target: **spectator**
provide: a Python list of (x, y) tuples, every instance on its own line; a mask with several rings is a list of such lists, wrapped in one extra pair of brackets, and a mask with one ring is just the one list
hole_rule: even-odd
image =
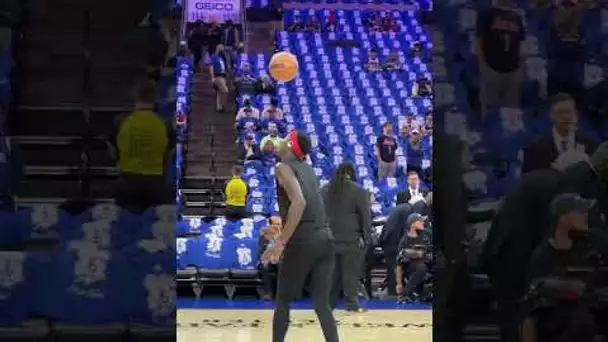
[(410, 137), (406, 145), (407, 168), (408, 172), (410, 171), (414, 171), (418, 173), (422, 172), (422, 164), (424, 157), (424, 149), (422, 140), (422, 136), (419, 128), (415, 127), (410, 130)]
[(419, 174), (415, 171), (411, 171), (407, 173), (407, 177), (408, 189), (399, 193), (397, 196), (397, 205), (407, 203), (411, 205), (421, 200), (425, 200), (425, 199), (429, 192), (421, 187), (421, 183)]
[(429, 242), (423, 235), (425, 219), (421, 214), (412, 214), (408, 217), (406, 226), (408, 230), (403, 236), (399, 243), (398, 250), (397, 264), (395, 270), (395, 275), (397, 283), (396, 288), (397, 295), (404, 296), (405, 303), (413, 303), (417, 298), (424, 284), (428, 272), (427, 261), (429, 249)]
[(368, 72), (377, 72), (382, 71), (382, 67), (376, 50), (372, 49), (369, 54), (369, 59), (367, 64), (365, 64), (365, 67)]
[(214, 22), (209, 25), (208, 31), (207, 29), (207, 48), (210, 55), (211, 55), (217, 50), (217, 46), (220, 45), (221, 41), (221, 34), (222, 30), (219, 24), (218, 24)]
[(376, 149), (376, 156), (378, 163), (378, 178), (381, 180), (388, 177), (394, 177), (396, 172), (396, 151), (398, 147), (397, 141), (393, 135), (392, 124), (388, 122), (383, 125), (383, 133), (377, 138)]
[(253, 135), (248, 134), (245, 138), (243, 143), (239, 144), (238, 149), (238, 155), (239, 161), (243, 162), (260, 159), (260, 149), (257, 144)]
[(584, 67), (586, 59), (586, 52), (583, 43), (583, 28), (582, 24), (583, 10), (575, 1), (568, 0), (564, 0), (559, 3), (558, 7), (554, 12), (553, 22), (551, 26), (550, 39), (548, 46), (547, 91), (550, 96), (562, 92), (573, 94), (577, 98), (582, 94), (584, 78)]
[(399, 131), (399, 135), (400, 139), (407, 138), (409, 137), (409, 135), (411, 124), (411, 118), (408, 118), (407, 121), (402, 124)]
[(336, 307), (341, 291), (344, 295), (346, 311), (357, 312), (363, 312), (358, 299), (358, 288), (360, 281), (366, 249), (372, 243), (371, 230), (371, 206), (369, 200), (369, 193), (357, 184), (354, 167), (348, 163), (344, 163), (339, 166), (335, 176), (328, 184), (321, 189), (323, 199), (328, 217), (328, 223), (333, 233), (336, 243), (336, 261), (334, 275), (334, 284), (332, 294), (332, 307)]
[(337, 30), (338, 21), (337, 16), (334, 10), (330, 11), (327, 21), (326, 28), (326, 30), (329, 32), (336, 32)]
[(576, 106), (573, 98), (567, 94), (556, 94), (552, 100), (550, 117), (553, 124), (551, 133), (540, 138), (527, 145), (523, 150), (523, 158), (522, 173), (529, 172), (533, 170), (544, 169), (550, 168), (552, 163), (557, 160), (560, 155), (569, 150), (575, 150), (589, 155), (593, 153), (597, 147), (597, 142), (579, 132), (578, 131), (578, 116)]
[(387, 268), (388, 294), (395, 297), (397, 294), (397, 283), (395, 271), (397, 264), (397, 259), (399, 243), (407, 230), (406, 223), (411, 213), (411, 206), (408, 204), (400, 204), (393, 208), (382, 230), (379, 240), (379, 244), (383, 250)]
[(494, 6), (479, 13), (477, 21), (477, 54), (481, 76), (479, 101), (481, 117), (485, 119), (489, 107), (501, 104), (508, 107), (519, 108), (521, 88), (521, 70), (520, 45), (526, 39), (522, 17), (511, 8), (509, 0), (497, 0)]
[(238, 48), (239, 44), (243, 42), (239, 28), (230, 20), (228, 20), (225, 25), (225, 28), (223, 29), (221, 42), (225, 48), (225, 53), (228, 58), (227, 64), (231, 67), (236, 59), (236, 55)]
[(227, 98), (229, 92), (227, 82), (227, 65), (226, 61), (223, 56), (224, 49), (223, 45), (219, 44), (216, 48), (215, 53), (212, 58), (211, 64), (209, 70), (213, 86), (217, 93), (217, 106), (216, 108), (218, 112), (222, 112), (225, 110), (227, 103)]
[(256, 88), (255, 87), (257, 80), (251, 73), (251, 67), (249, 63), (244, 63), (241, 72), (242, 73), (235, 78), (236, 91), (238, 96), (243, 95), (255, 95)]
[(400, 30), (400, 28), (396, 21), (396, 20), (393, 19), (389, 13), (386, 13), (384, 18), (383, 19), (381, 24), (381, 28), (382, 32), (389, 32), (398, 33)]
[(201, 59), (202, 61), (203, 46), (205, 43), (204, 27), (202, 23), (195, 23), (193, 28), (190, 31), (188, 35), (188, 46), (193, 55), (193, 60), (195, 71), (199, 70)]
[(278, 148), (282, 140), (278, 135), (278, 128), (275, 126), (269, 126), (268, 135), (261, 140), (260, 147), (263, 153), (270, 155), (274, 155)]
[(277, 95), (277, 88), (268, 75), (263, 75), (258, 81), (256, 84), (256, 95), (268, 95), (273, 96), (273, 97)]
[(277, 106), (279, 105), (278, 100), (273, 98), (270, 102), (269, 106), (263, 110), (262, 115), (262, 119), (267, 120), (283, 120), (284, 116), (283, 111)]
[(288, 25), (287, 31), (292, 32), (297, 32), (302, 31), (305, 29), (305, 25), (303, 21), (299, 18), (296, 18), (293, 23), (289, 26)]
[(378, 14), (374, 13), (371, 17), (366, 20), (365, 19), (365, 24), (369, 31), (375, 32), (379, 32), (380, 30), (381, 25), (380, 24), (380, 20)]
[(248, 118), (259, 120), (260, 118), (260, 110), (252, 106), (250, 99), (246, 99), (244, 102), (244, 106), (237, 111), (236, 121), (239, 121), (243, 119)]
[(226, 210), (225, 214), (226, 218), (233, 221), (242, 219), (248, 217), (249, 215), (246, 209), (246, 203), (250, 190), (248, 184), (242, 179), (243, 167), (235, 164), (232, 169), (232, 179), (227, 184), (225, 189), (226, 201)]
[(426, 77), (422, 77), (416, 81), (413, 86), (412, 92), (412, 96), (417, 97), (427, 97), (432, 95), (432, 83), (430, 79)]
[(384, 70), (389, 71), (399, 71), (403, 70), (403, 64), (401, 63), (398, 51), (394, 51), (389, 55), (388, 60), (384, 65)]
[(414, 42), (411, 49), (411, 53), (412, 57), (417, 57), (422, 58), (424, 55), (424, 49), (422, 44), (418, 41), (417, 41), (415, 42)]
[(171, 132), (164, 121), (154, 110), (154, 104), (156, 100), (157, 88), (156, 83), (150, 80), (145, 80), (138, 87), (135, 111), (122, 121), (117, 137), (118, 157), (118, 166), (120, 177), (116, 199), (116, 204), (121, 207), (139, 213), (153, 206), (174, 203), (175, 193), (166, 181), (165, 174), (166, 159), (170, 157), (169, 153), (172, 148), (170, 141)]
[[(268, 300), (272, 300), (275, 289), (273, 285), (276, 282), (275, 277), (278, 270), (278, 265), (270, 263), (266, 264), (260, 263), (259, 267), (261, 279), (263, 283), (264, 291), (261, 299)], [(259, 259), (261, 260), (262, 255), (266, 250), (270, 242), (278, 238), (280, 235), (282, 228), (282, 223), (281, 218), (277, 216), (270, 217), (270, 226), (265, 229), (260, 237), (260, 245), (259, 250), (260, 254)]]
[(432, 133), (433, 127), (433, 115), (432, 110), (428, 112), (425, 117), (424, 127), (425, 131)]
[(311, 17), (307, 23), (306, 24), (305, 31), (311, 33), (317, 33), (321, 31), (321, 26), (319, 22), (316, 17)]

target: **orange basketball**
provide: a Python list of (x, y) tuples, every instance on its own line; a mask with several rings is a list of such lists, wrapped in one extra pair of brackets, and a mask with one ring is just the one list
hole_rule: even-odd
[(269, 70), (272, 77), (276, 80), (280, 82), (287, 82), (291, 81), (297, 77), (299, 70), (299, 64), (296, 56), (288, 52), (280, 52), (273, 55), (269, 64)]

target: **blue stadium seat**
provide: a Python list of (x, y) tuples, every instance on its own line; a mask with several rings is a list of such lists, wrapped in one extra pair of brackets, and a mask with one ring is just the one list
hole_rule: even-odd
[[(399, 126), (409, 120), (421, 122), (431, 109), (432, 98), (411, 98), (411, 90), (415, 81), (421, 77), (431, 78), (430, 59), (411, 56), (409, 50), (414, 42), (420, 41), (428, 52), (432, 49), (431, 37), (424, 30), (412, 12), (390, 12), (403, 29), (401, 33), (367, 33), (363, 27), (363, 20), (373, 12), (336, 10), (341, 26), (340, 33), (296, 33), (280, 32), (277, 38), (279, 49), (296, 53), (300, 60), (300, 74), (293, 82), (279, 84), (278, 99), (286, 120), (286, 132), (295, 129), (308, 133), (313, 143), (312, 163), (322, 183), (327, 182), (339, 164), (347, 160), (355, 163), (360, 179), (374, 179), (377, 172), (377, 164), (374, 150), (377, 136), (382, 130), (382, 125), (387, 121)], [(276, 187), (273, 174), (273, 168), (258, 162), (245, 162), (246, 178), (253, 190), (247, 209), (255, 213), (271, 214), (277, 212), (276, 199)], [(368, 73), (363, 68), (371, 48), (378, 50), (382, 60), (393, 50), (399, 51), (401, 61), (405, 66), (404, 71), (391, 73)], [(432, 159), (432, 142), (429, 137), (424, 137), (423, 150), (418, 157), (408, 154), (407, 142), (403, 141), (397, 152), (401, 175), (408, 165), (428, 168)], [(261, 54), (253, 55), (241, 54), (237, 61), (237, 68), (248, 62), (255, 76), (267, 75), (270, 56)], [(329, 10), (316, 11), (312, 10), (302, 11), (294, 10), (285, 12), (286, 27), (297, 18), (305, 20), (313, 16), (322, 21), (330, 15)], [(263, 108), (270, 100), (268, 96), (256, 97), (247, 96), (237, 99), (238, 105), (242, 105), (245, 98), (250, 99), (254, 107)], [(329, 43), (352, 39), (361, 42), (361, 47), (348, 48), (332, 47)], [(379, 201), (382, 206), (378, 213), (386, 213), (395, 202)], [(242, 122), (240, 126), (245, 127), (248, 122)]]

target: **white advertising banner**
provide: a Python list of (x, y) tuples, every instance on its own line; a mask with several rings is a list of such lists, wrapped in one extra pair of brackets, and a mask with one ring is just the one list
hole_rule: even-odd
[(241, 23), (241, 7), (240, 0), (187, 0), (187, 5), (188, 21), (190, 22), (203, 21), (207, 23), (215, 22), (218, 23), (223, 23), (229, 20), (231, 20), (236, 23)]

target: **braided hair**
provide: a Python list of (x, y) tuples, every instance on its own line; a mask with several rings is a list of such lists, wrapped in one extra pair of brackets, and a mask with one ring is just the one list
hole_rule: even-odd
[(329, 196), (332, 201), (340, 199), (342, 195), (345, 184), (349, 181), (356, 182), (356, 175), (355, 170), (352, 164), (347, 163), (340, 164), (334, 177), (330, 182), (329, 187)]

